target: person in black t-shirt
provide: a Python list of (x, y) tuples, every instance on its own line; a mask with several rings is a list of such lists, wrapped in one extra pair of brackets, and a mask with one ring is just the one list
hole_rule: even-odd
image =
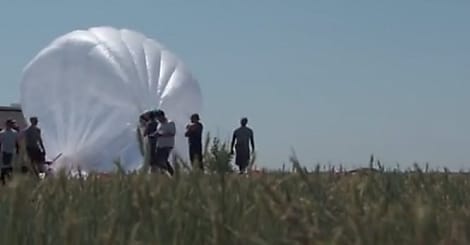
[(23, 134), (26, 146), (26, 151), (29, 158), (32, 164), (33, 170), (35, 174), (39, 174), (39, 172), (43, 172), (46, 167), (45, 164), (45, 159), (46, 153), (41, 134), (41, 130), (38, 126), (38, 117), (30, 117), (30, 123), (31, 125), (24, 130)]
[(241, 126), (233, 132), (232, 140), (230, 150), (231, 156), (234, 152), (233, 150), (235, 146), (236, 156), (235, 163), (239, 168), (240, 174), (244, 174), (249, 166), (251, 154), (250, 153), (250, 144), (252, 153), (256, 152), (255, 151), (254, 136), (253, 130), (247, 126), (248, 120), (247, 118), (242, 118), (240, 122)]
[(190, 160), (193, 167), (194, 168), (197, 163), (200, 169), (204, 171), (202, 152), (202, 138), (203, 126), (201, 122), (200, 124), (200, 119), (198, 114), (193, 114), (190, 119), (191, 123), (186, 126), (186, 131), (185, 135), (188, 139)]

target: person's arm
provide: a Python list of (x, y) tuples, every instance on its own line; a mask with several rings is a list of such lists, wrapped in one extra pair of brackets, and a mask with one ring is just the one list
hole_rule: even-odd
[(167, 135), (167, 136), (172, 137), (174, 137), (176, 134), (176, 126), (174, 122), (172, 122), (171, 125), (170, 129)]
[(17, 137), (18, 141), (22, 140), (24, 136), (24, 130), (19, 130), (17, 134)]
[(152, 137), (159, 136), (159, 131), (158, 126), (156, 126), (154, 131), (153, 132), (149, 132), (148, 136)]
[(252, 130), (250, 136), (250, 141), (253, 153), (255, 151), (254, 136), (254, 134)]
[(187, 125), (185, 135), (185, 137), (190, 137), (192, 133), (193, 127), (193, 125)]
[(46, 151), (43, 143), (42, 138), (41, 130), (39, 129), (38, 128), (39, 132), (39, 138), (38, 140), (40, 145), (42, 149), (44, 154), (45, 154)]
[(233, 149), (235, 144), (236, 136), (236, 131), (234, 131), (233, 134), (231, 144), (230, 151), (233, 155)]
[(19, 154), (20, 146), (20, 134), (17, 134), (17, 136), (15, 140), (16, 154)]

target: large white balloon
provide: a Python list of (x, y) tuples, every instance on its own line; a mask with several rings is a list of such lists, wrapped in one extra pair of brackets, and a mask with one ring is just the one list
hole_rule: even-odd
[(139, 115), (146, 110), (161, 109), (165, 111), (170, 120), (176, 121), (177, 129), (176, 146), (175, 151), (187, 161), (187, 147), (184, 135), (184, 126), (192, 113), (200, 113), (202, 106), (202, 99), (199, 85), (185, 66), (178, 58), (159, 43), (137, 32), (124, 29), (119, 30), (109, 27), (97, 27), (86, 30), (74, 31), (58, 38), (40, 52), (24, 69), (20, 92), (22, 109), (26, 118), (38, 116), (48, 158), (51, 159), (62, 153), (53, 168), (78, 167), (86, 171), (109, 171), (115, 168), (115, 160), (120, 159), (122, 166), (129, 170), (138, 168), (143, 163), (136, 136)]

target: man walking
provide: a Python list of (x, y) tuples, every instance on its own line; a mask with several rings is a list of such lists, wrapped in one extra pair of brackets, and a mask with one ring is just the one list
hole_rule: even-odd
[(201, 122), (200, 124), (200, 119), (198, 114), (193, 114), (190, 119), (191, 123), (186, 126), (186, 131), (185, 135), (188, 139), (189, 151), (190, 160), (193, 168), (195, 168), (195, 165), (198, 164), (200, 169), (204, 170), (202, 154), (202, 138), (203, 126)]
[(156, 164), (152, 166), (152, 172), (154, 172), (158, 166), (159, 167), (168, 171), (172, 175), (174, 174), (174, 170), (169, 161), (169, 156), (175, 144), (176, 127), (174, 122), (167, 119), (164, 112), (162, 110), (158, 110), (155, 114), (156, 118), (159, 123), (157, 127), (156, 133), (153, 133), (157, 136), (156, 151)]
[(13, 169), (12, 162), (13, 156), (16, 151), (17, 153), (18, 141), (18, 134), (13, 128), (15, 123), (10, 119), (8, 119), (5, 124), (6, 128), (0, 132), (1, 155), (2, 159), (2, 163), (0, 177), (2, 182), (5, 186), (6, 178), (11, 178), (11, 174)]
[(30, 117), (30, 125), (24, 132), (24, 139), (26, 146), (26, 150), (28, 157), (32, 164), (33, 170), (37, 175), (39, 171), (40, 172), (44, 172), (46, 168), (45, 163), (45, 154), (46, 154), (42, 139), (40, 127), (39, 129), (38, 125), (38, 117)]
[(247, 167), (248, 167), (250, 159), (250, 145), (251, 143), (252, 152), (255, 152), (254, 137), (253, 130), (247, 126), (248, 120), (247, 118), (242, 118), (240, 122), (241, 126), (234, 131), (231, 144), (231, 154), (234, 154), (233, 150), (235, 145), (236, 156), (235, 160), (235, 164), (239, 167), (239, 173), (241, 174), (245, 173)]

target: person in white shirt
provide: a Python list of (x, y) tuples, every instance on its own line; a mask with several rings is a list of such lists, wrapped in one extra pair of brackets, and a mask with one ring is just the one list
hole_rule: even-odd
[(152, 172), (154, 173), (157, 168), (161, 168), (168, 171), (172, 175), (174, 174), (174, 170), (169, 161), (169, 156), (171, 152), (174, 147), (175, 143), (176, 128), (175, 123), (167, 118), (162, 110), (159, 110), (155, 112), (156, 119), (159, 121), (157, 129), (153, 135), (157, 135), (156, 146), (155, 163), (151, 165)]
[(3, 184), (7, 183), (6, 182), (6, 178), (10, 178), (13, 168), (12, 164), (13, 156), (17, 151), (18, 143), (18, 133), (13, 129), (14, 121), (9, 118), (6, 122), (6, 128), (0, 132), (0, 148), (2, 160), (1, 172), (0, 177)]

